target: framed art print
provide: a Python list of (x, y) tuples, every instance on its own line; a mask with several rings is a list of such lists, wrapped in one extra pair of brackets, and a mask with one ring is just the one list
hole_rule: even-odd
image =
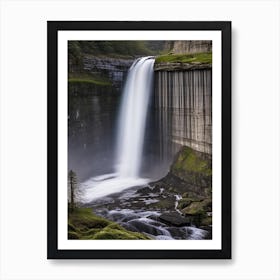
[(60, 21), (48, 21), (48, 259), (231, 259), (231, 22), (132, 22)]

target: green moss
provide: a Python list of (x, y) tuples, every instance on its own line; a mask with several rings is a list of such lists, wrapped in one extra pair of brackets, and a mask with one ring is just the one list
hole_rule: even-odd
[(110, 224), (105, 228), (110, 229), (114, 229), (121, 230), (124, 228), (122, 227), (116, 223), (112, 223)]
[(185, 63), (196, 64), (196, 63), (211, 64), (212, 62), (212, 55), (211, 51), (206, 53), (184, 54), (170, 54), (159, 56), (156, 57), (155, 63)]
[(188, 147), (184, 147), (180, 152), (180, 153), (177, 159), (172, 167), (173, 171), (184, 171), (191, 172), (200, 173), (207, 176), (211, 176), (212, 174), (212, 169), (210, 165), (208, 160), (202, 158), (197, 152), (192, 149)]
[(68, 231), (68, 239), (80, 239), (80, 235), (76, 232), (74, 231)]
[(190, 205), (182, 210), (183, 213), (189, 215), (200, 215), (205, 214), (205, 212), (203, 208), (203, 205), (199, 202), (192, 202)]
[(69, 213), (68, 222), (68, 239), (84, 239), (82, 240), (91, 239), (151, 239), (143, 234), (129, 231), (125, 229), (119, 225), (113, 222), (103, 218), (95, 215), (92, 211), (92, 209), (86, 208), (75, 208), (74, 211)]
[(68, 223), (68, 231), (76, 231), (76, 228), (70, 223)]
[(212, 217), (210, 216), (206, 216), (208, 217), (204, 217), (201, 221), (201, 226), (208, 226), (212, 225)]
[(103, 86), (112, 86), (112, 84), (108, 76), (105, 75), (101, 73), (81, 72), (79, 73), (69, 73), (68, 76), (68, 81), (69, 85), (82, 84), (90, 85)]
[(81, 84), (79, 83), (93, 84), (99, 86), (109, 86), (113, 85), (109, 82), (104, 81), (100, 80), (85, 78), (69, 78), (68, 81), (70, 84)]
[(188, 206), (183, 209), (182, 212), (183, 213), (187, 215), (200, 215), (204, 217), (206, 217), (206, 212), (208, 212), (212, 211), (212, 200), (209, 198), (206, 199), (201, 201), (195, 201), (191, 202)]
[(193, 199), (191, 198), (182, 198), (178, 203), (178, 209), (182, 209), (185, 208), (190, 205), (193, 201)]
[(127, 231), (123, 229), (113, 229), (109, 227), (106, 227), (106, 228), (100, 231), (94, 235), (92, 239), (115, 239), (121, 239), (130, 240), (141, 239), (145, 240), (150, 239), (141, 234), (128, 231)]
[[(185, 146), (180, 151), (177, 156), (177, 158), (174, 162), (171, 167), (171, 173), (176, 176), (180, 178), (190, 184), (195, 186), (199, 186), (204, 188), (208, 188), (208, 194), (212, 187), (212, 167), (211, 163), (212, 161), (210, 156), (203, 154)], [(189, 196), (190, 198), (190, 193)]]
[(107, 220), (101, 217), (97, 216), (93, 214), (91, 209), (83, 208), (77, 208), (70, 216), (70, 224), (74, 225), (74, 226), (79, 228), (80, 231), (86, 231), (91, 228), (103, 228), (107, 226), (110, 222)]
[(190, 195), (186, 192), (182, 194), (182, 198), (188, 198), (189, 196)]
[[(72, 42), (71, 50), (71, 53), (76, 54), (76, 53), (89, 54), (96, 56), (119, 57), (125, 57), (129, 58), (133, 57), (137, 54), (138, 55), (149, 55), (155, 52), (149, 49), (148, 41), (135, 40), (131, 41), (119, 41), (115, 40), (111, 41), (87, 41), (81, 40), (83, 41), (69, 41)], [(73, 47), (73, 43), (76, 45)], [(80, 52), (77, 52), (77, 48), (78, 50)]]

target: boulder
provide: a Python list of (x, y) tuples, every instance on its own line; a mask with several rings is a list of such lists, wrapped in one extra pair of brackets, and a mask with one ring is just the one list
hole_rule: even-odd
[(207, 199), (200, 201), (194, 201), (189, 204), (186, 208), (182, 209), (182, 211), (181, 212), (186, 215), (201, 215), (206, 216), (207, 214), (207, 212), (212, 211), (212, 200), (208, 198), (209, 199)]
[(191, 218), (189, 217), (184, 217), (179, 214), (180, 213), (175, 212), (171, 212), (169, 213), (165, 213), (160, 216), (159, 215), (159, 220), (169, 225), (178, 226), (190, 226), (191, 224)]

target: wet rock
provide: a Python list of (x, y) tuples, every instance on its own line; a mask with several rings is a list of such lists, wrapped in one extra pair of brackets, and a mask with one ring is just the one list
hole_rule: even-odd
[(148, 206), (153, 209), (162, 210), (174, 210), (175, 204), (175, 200), (174, 196), (170, 196), (168, 197), (162, 197), (158, 202), (147, 205)]
[(142, 222), (138, 220), (131, 220), (133, 221), (129, 221), (128, 224), (131, 228), (131, 226), (136, 229), (137, 229), (137, 231), (142, 233), (144, 232), (155, 236), (160, 235), (162, 235), (162, 230), (154, 226), (144, 222)]
[(159, 220), (170, 225), (177, 226), (187, 226), (191, 225), (191, 218), (189, 217), (184, 217), (179, 214), (180, 213), (174, 212), (170, 212), (172, 213), (165, 213), (159, 216)]
[(138, 189), (136, 193), (138, 194), (145, 195), (149, 195), (147, 194), (151, 193), (151, 188), (147, 186), (147, 187), (142, 188)]
[(188, 239), (189, 234), (188, 232), (188, 228), (184, 227), (169, 227), (168, 229), (174, 239)]

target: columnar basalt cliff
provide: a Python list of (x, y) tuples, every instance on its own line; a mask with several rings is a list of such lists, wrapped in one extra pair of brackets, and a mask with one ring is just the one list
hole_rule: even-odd
[(178, 64), (177, 66), (165, 64), (165, 67), (161, 64), (155, 66), (155, 105), (162, 121), (162, 127), (164, 127), (164, 134), (174, 143), (190, 147), (197, 151), (208, 154), (212, 154), (212, 76), (211, 64), (186, 65), (181, 65), (181, 71)]

